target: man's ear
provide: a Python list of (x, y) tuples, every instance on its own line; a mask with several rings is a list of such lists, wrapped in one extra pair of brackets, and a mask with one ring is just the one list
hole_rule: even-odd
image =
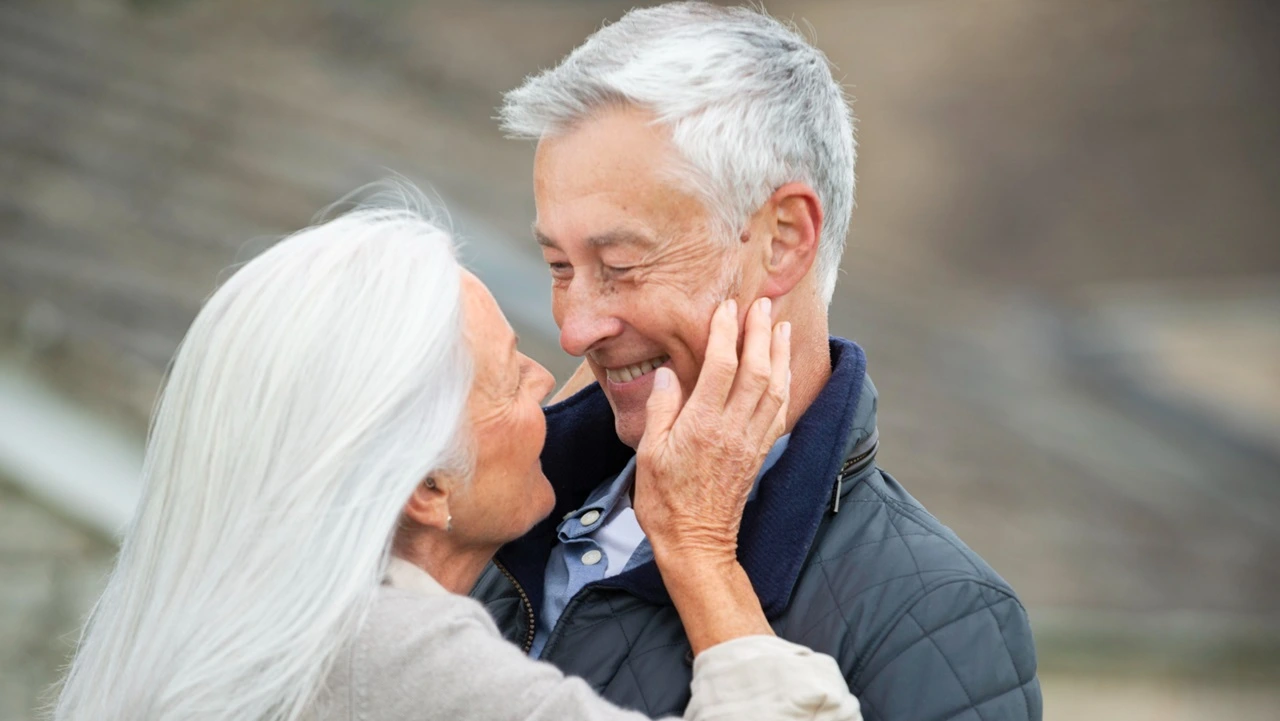
[(418, 484), (404, 508), (404, 516), (413, 522), (424, 527), (445, 530), (450, 526), (449, 500), (450, 483), (446, 480), (429, 477)]
[(765, 264), (766, 280), (760, 295), (775, 298), (788, 294), (806, 277), (816, 260), (823, 221), (823, 213), (821, 203), (815, 191), (806, 183), (792, 182), (778, 188), (760, 210), (758, 218), (760, 230), (767, 235)]

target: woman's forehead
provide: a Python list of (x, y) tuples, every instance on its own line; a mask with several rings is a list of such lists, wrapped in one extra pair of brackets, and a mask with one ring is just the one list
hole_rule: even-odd
[(463, 280), (464, 335), (471, 348), (478, 379), (487, 372), (491, 373), (509, 363), (518, 339), (494, 297), (484, 284), (468, 271)]

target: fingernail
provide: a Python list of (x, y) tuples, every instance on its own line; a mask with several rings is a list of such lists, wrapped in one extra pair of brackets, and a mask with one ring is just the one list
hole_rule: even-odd
[(655, 389), (664, 389), (670, 386), (672, 372), (666, 368), (660, 368), (655, 371), (654, 386)]
[(771, 299), (767, 297), (760, 298), (759, 304), (762, 311), (767, 314), (771, 313)]
[(737, 304), (735, 299), (729, 299), (727, 302), (727, 307), (729, 311), (736, 317), (737, 311)]
[(789, 340), (791, 336), (791, 326), (790, 322), (783, 322), (781, 328), (782, 338)]

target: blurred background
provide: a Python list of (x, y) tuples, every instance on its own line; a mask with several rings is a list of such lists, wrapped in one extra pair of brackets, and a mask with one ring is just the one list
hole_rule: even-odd
[[(1212, 0), (772, 0), (772, 14), (797, 21), (838, 67), (860, 118), (859, 200), (832, 315), (833, 331), (862, 343), (881, 394), (881, 462), (1017, 588), (1033, 617), (1048, 719), (1276, 719), (1280, 700), (1280, 5)], [(565, 380), (575, 362), (559, 350), (548, 307), (549, 282), (530, 234), (532, 145), (503, 139), (492, 119), (501, 94), (634, 4), (609, 0), (134, 0), (7, 0), (0, 4), (0, 721), (33, 719), (110, 567), (117, 530), (131, 512), (145, 423), (165, 365), (194, 313), (231, 264), (243, 261), (353, 188), (394, 171), (431, 186), (451, 207), (471, 265), (491, 285), (533, 355)]]

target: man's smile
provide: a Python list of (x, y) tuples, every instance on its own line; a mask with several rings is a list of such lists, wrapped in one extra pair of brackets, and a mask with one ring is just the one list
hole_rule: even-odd
[(612, 384), (619, 384), (628, 383), (647, 375), (671, 359), (667, 354), (641, 361), (637, 363), (614, 367), (604, 367), (607, 379)]

